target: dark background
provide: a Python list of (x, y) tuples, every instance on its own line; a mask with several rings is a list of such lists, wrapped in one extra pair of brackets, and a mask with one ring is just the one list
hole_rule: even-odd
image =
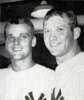
[[(31, 15), (30, 15), (33, 10), (35, 7), (40, 5), (41, 1), (42, 0), (25, 0), (23, 1), (13, 2), (5, 3), (1, 3), (1, 21), (5, 21), (10, 18), (13, 17), (26, 17), (31, 18)], [(65, 9), (73, 9), (74, 11), (77, 15), (82, 14), (84, 14), (84, 1), (71, 1), (65, 0), (67, 1), (58, 0), (60, 1), (56, 0), (47, 0), (48, 4), (52, 5), (57, 9), (59, 10), (63, 9), (67, 10)]]

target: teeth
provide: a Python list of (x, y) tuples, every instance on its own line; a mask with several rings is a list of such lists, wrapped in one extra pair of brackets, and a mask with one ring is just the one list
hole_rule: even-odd
[(57, 43), (50, 43), (51, 46), (58, 46), (60, 43), (55, 44)]
[(13, 48), (14, 51), (21, 51), (21, 48)]
[(57, 46), (59, 44), (49, 44), (52, 46)]
[(58, 45), (56, 44), (51, 44), (51, 46), (55, 47), (56, 46)]

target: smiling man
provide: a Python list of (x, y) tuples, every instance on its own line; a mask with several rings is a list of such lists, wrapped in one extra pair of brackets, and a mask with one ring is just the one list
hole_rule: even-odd
[(36, 37), (34, 35), (34, 27), (32, 23), (31, 23), (29, 19), (25, 19), (21, 18), (22, 19), (10, 19), (6, 24), (4, 33), (6, 41), (5, 39), (6, 48), (8, 51), (10, 55), (11, 59), (11, 64), (7, 67), (9, 68), (1, 69), (0, 70), (0, 100), (36, 100), (40, 99), (45, 100), (50, 100), (51, 96), (52, 88), (53, 84), (51, 84), (53, 79), (54, 71), (51, 70), (34, 62), (32, 58), (32, 46), (33, 48), (36, 44)]
[(46, 15), (44, 19), (43, 28), (44, 26), (44, 41), (46, 46), (52, 55), (55, 56), (56, 60), (56, 61), (58, 65), (55, 71), (55, 88), (56, 86), (55, 94), (57, 94), (61, 89), (62, 96), (63, 94), (65, 100), (83, 100), (84, 98), (84, 52), (82, 52), (78, 44), (77, 39), (79, 38), (81, 31), (81, 30), (77, 25), (77, 20), (76, 15), (72, 12), (74, 11), (56, 11), (56, 9), (52, 9), (54, 10), (50, 10)]

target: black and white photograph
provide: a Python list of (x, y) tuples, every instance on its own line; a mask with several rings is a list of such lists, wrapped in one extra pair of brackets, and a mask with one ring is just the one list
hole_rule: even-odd
[(0, 3), (0, 100), (84, 100), (84, 0), (1, 0)]

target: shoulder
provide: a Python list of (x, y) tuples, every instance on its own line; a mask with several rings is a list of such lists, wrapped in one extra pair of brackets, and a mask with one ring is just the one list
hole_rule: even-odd
[[(75, 55), (74, 59), (77, 65), (83, 65), (84, 67), (84, 52), (79, 53), (76, 57)], [(73, 59), (72, 58), (72, 60), (73, 60)]]
[(2, 73), (3, 74), (9, 71), (10, 69), (10, 67), (6, 67), (8, 68), (4, 68), (0, 69), (0, 75)]
[(84, 56), (84, 52), (79, 53), (77, 56), (74, 56), (78, 58), (83, 58)]
[(36, 64), (36, 70), (34, 70), (38, 73), (40, 74), (38, 75), (41, 75), (45, 77), (45, 76), (49, 77), (53, 77), (55, 72), (56, 71), (52, 70), (51, 69), (39, 64)]
[(9, 73), (7, 72), (8, 68), (2, 68), (4, 69), (0, 69), (0, 79), (2, 79), (2, 77), (8, 75), (5, 73)]
[(84, 66), (84, 52), (82, 52), (72, 58), (59, 65), (56, 70), (58, 71), (58, 73), (59, 75), (59, 72), (64, 73), (67, 71), (73, 72), (72, 71), (76, 72), (77, 71), (81, 71), (82, 70), (83, 72)]
[(39, 65), (41, 64), (36, 64), (37, 68), (40, 70), (42, 70), (46, 72), (46, 71), (49, 72), (53, 72), (55, 71), (51, 69), (46, 67), (47, 66)]
[[(39, 78), (41, 78), (43, 81), (45, 79), (50, 82), (50, 85), (53, 81), (55, 76), (55, 71), (49, 68), (45, 67), (45, 66), (39, 64), (36, 64), (36, 67), (37, 69), (36, 69), (36, 72), (39, 74)], [(50, 81), (51, 81), (51, 82)]]
[(73, 66), (77, 65), (75, 66), (83, 65), (84, 67), (84, 52), (82, 52), (78, 54), (69, 60), (64, 63), (67, 64), (67, 63), (71, 65), (75, 65)]
[(79, 53), (76, 57), (75, 55), (74, 59), (73, 57), (71, 61), (73, 65), (73, 66), (75, 69), (75, 71), (80, 72), (84, 72), (84, 52)]
[(1, 67), (0, 72), (3, 72), (7, 70), (9, 68), (2, 68)]

